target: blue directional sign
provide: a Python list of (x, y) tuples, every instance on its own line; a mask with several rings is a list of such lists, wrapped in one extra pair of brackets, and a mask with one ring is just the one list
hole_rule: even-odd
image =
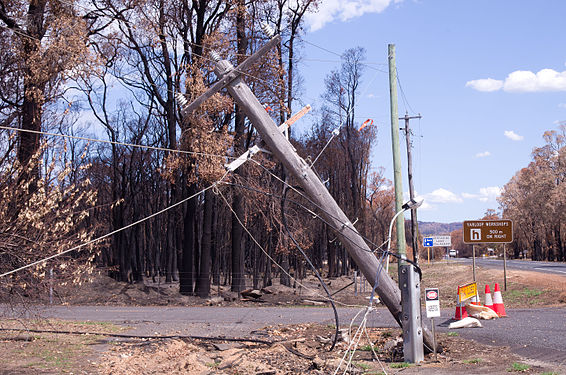
[(426, 247), (433, 247), (433, 237), (425, 237), (423, 242), (423, 246)]

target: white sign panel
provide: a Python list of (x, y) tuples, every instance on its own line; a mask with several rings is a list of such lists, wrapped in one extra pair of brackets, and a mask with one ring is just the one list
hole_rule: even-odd
[(445, 235), (443, 236), (433, 236), (434, 246), (443, 247), (451, 247), (451, 236), (449, 235)]
[(435, 236), (425, 237), (423, 240), (423, 246), (426, 247), (451, 247), (451, 236), (449, 235), (444, 235), (442, 236)]
[(425, 301), (427, 317), (428, 318), (440, 317), (439, 291), (439, 288), (425, 288)]

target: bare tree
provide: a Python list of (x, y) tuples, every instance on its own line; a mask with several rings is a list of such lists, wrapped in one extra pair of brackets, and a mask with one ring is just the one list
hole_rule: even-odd
[[(45, 0), (35, 0), (16, 2), (1, 0), (0, 5), (0, 20), (10, 31), (2, 30), (4, 53), (13, 57), (5, 61), (11, 68), (3, 73), (11, 76), (15, 89), (8, 90), (6, 95), (2, 95), (2, 107), (6, 113), (7, 109), (16, 116), (22, 129), (33, 131), (19, 133), (18, 160), (22, 165), (27, 165), (40, 148), (40, 137), (39, 132), (43, 129), (42, 116), (45, 104), (53, 101), (61, 95), (60, 86), (66, 79), (79, 72), (87, 52), (85, 40), (86, 28), (84, 23), (70, 4)], [(20, 178), (24, 179), (39, 175), (39, 165), (34, 162), (34, 169), (24, 172)], [(7, 118), (13, 121), (14, 117), (10, 113)], [(34, 190), (34, 183), (29, 187)]]

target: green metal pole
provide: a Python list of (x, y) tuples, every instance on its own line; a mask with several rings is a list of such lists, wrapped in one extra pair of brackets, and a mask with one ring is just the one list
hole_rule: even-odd
[[(390, 101), (391, 123), (392, 149), (393, 155), (394, 177), (395, 201), (395, 212), (402, 210), (403, 200), (402, 173), (401, 159), (400, 154), (399, 131), (397, 96), (397, 77), (395, 57), (395, 44), (388, 44), (389, 70)], [(397, 219), (396, 223), (397, 237), (397, 252), (401, 255), (406, 255), (406, 242), (405, 238), (404, 215), (400, 215)], [(407, 263), (399, 262), (399, 265)]]

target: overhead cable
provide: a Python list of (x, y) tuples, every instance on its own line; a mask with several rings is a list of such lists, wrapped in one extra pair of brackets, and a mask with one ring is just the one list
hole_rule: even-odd
[(305, 259), (313, 271), (327, 295), (333, 309), (335, 321), (335, 332), (334, 339), (330, 348), (329, 351), (332, 351), (334, 348), (338, 339), (339, 329), (339, 322), (338, 313), (332, 296), (329, 291), (327, 286), (317, 269), (313, 264), (310, 259), (296, 240), (288, 227), (287, 219), (285, 213), (285, 209), (286, 195), (288, 190), (288, 186), (284, 186), (281, 201), (281, 212), (282, 222), (287, 234), (291, 239), (294, 244)]
[[(325, 300), (329, 300), (326, 296), (322, 295), (317, 291), (302, 284), (299, 280), (294, 277), (277, 262), (265, 249), (256, 239), (246, 226), (230, 204), (227, 199), (218, 188), (215, 193), (219, 195), (238, 222), (256, 245), (269, 260), (287, 276), (296, 283), (300, 286), (306, 290), (313, 292), (318, 296)], [(347, 304), (335, 301), (342, 306), (349, 307), (357, 307), (359, 306), (351, 305)], [(235, 184), (231, 183), (223, 182), (223, 185), (239, 186), (245, 188), (245, 186)]]
[(100, 241), (139, 224), (170, 210), (196, 197), (215, 186), (224, 179), (229, 172), (227, 171), (218, 181), (196, 193), (184, 199), (161, 210), (137, 221), (94, 239), (78, 245), (72, 248), (28, 264), (13, 270), (0, 274), (0, 278), (40, 264), (74, 251), (78, 251), (84, 247)]
[(91, 142), (102, 143), (132, 147), (146, 149), (163, 151), (175, 153), (186, 154), (195, 156), (218, 157), (218, 158), (235, 159), (235, 157), (224, 155), (220, 155), (200, 152), (188, 151), (184, 150), (172, 149), (161, 147), (151, 146), (136, 144), (106, 140), (70, 135), (40, 131), (3, 126), (0, 126), (0, 130), (1, 129), (20, 132), (24, 132), (49, 136), (53, 136), (86, 141)]

